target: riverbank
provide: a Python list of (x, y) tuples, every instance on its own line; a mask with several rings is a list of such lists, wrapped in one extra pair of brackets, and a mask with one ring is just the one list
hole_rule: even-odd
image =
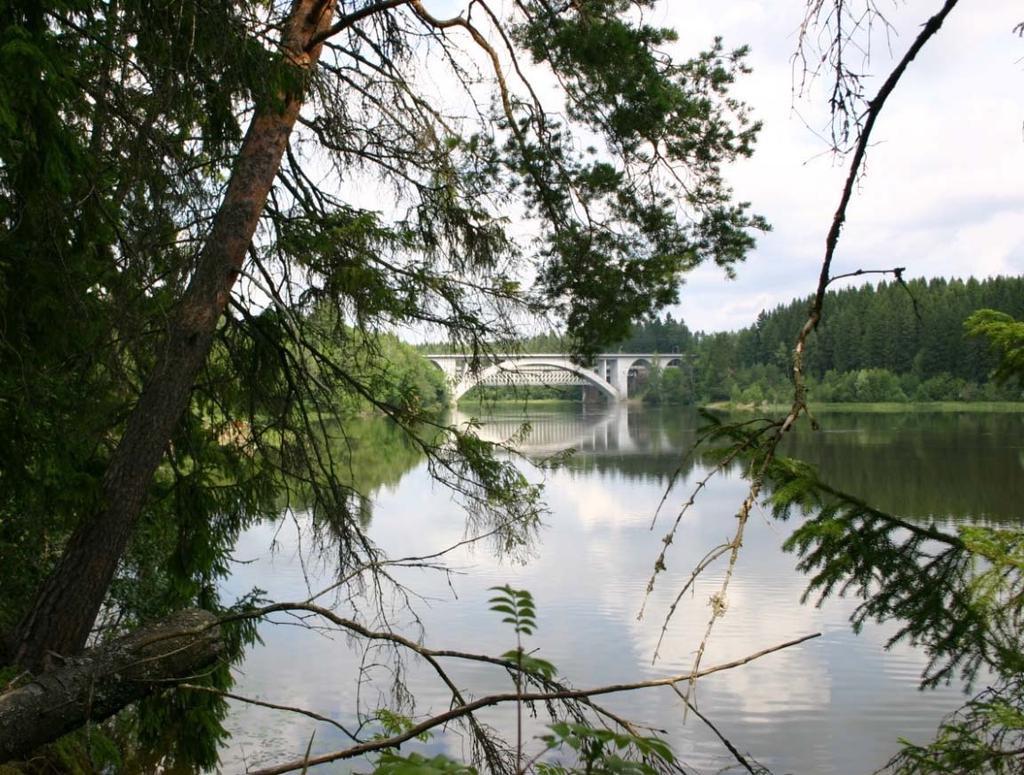
[[(914, 412), (971, 413), (1024, 413), (1024, 402), (966, 402), (946, 401), (938, 402), (815, 403), (810, 404), (811, 413), (866, 413), (885, 414)], [(714, 402), (702, 408), (721, 411), (770, 412), (788, 412), (791, 407), (787, 404), (736, 404), (729, 402)]]
[[(886, 402), (860, 403), (854, 402), (812, 403), (810, 407), (812, 413), (864, 413), (887, 414), (913, 412), (972, 413), (1024, 413), (1024, 402), (972, 402), (945, 401), (941, 402)], [(460, 407), (464, 410), (472, 406), (485, 409), (517, 407), (556, 408), (565, 408), (581, 406), (581, 401), (553, 398), (523, 399), (501, 399), (460, 402)], [(790, 404), (749, 404), (725, 402), (713, 402), (700, 407), (715, 411), (744, 412), (789, 412)], [(643, 405), (640, 400), (631, 400), (625, 403), (632, 406)], [(665, 405), (666, 408), (685, 405)]]

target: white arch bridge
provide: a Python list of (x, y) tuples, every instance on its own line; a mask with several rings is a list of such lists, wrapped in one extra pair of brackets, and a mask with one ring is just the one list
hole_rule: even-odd
[(443, 371), (448, 379), (450, 399), (454, 403), (476, 385), (496, 386), (555, 385), (591, 385), (606, 395), (610, 401), (624, 401), (629, 398), (631, 385), (637, 372), (655, 367), (661, 369), (681, 366), (686, 356), (678, 354), (633, 353), (603, 353), (596, 356), (590, 364), (583, 365), (576, 362), (567, 354), (524, 354), (511, 355), (495, 354), (475, 361), (471, 356), (455, 354), (431, 354), (424, 356)]

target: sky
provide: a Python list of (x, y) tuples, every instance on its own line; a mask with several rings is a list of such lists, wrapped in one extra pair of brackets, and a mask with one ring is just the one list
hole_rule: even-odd
[[(833, 264), (833, 274), (905, 266), (905, 277), (983, 277), (1024, 274), (1024, 40), (1013, 29), (1024, 20), (1024, 5), (1018, 0), (972, 0), (960, 3), (906, 71), (875, 125), (865, 173), (860, 177)], [(715, 265), (703, 266), (686, 276), (678, 303), (667, 310), (695, 331), (735, 330), (751, 324), (760, 312), (814, 293), (824, 251), (824, 243), (847, 172), (848, 158), (829, 153), (826, 80), (815, 82), (801, 95), (794, 95), (794, 51), (808, 0), (662, 0), (645, 16), (648, 23), (675, 28), (681, 39), (668, 51), (684, 60), (705, 49), (720, 35), (727, 49), (749, 45), (748, 63), (754, 71), (734, 84), (733, 94), (746, 102), (763, 126), (753, 157), (738, 161), (724, 171), (738, 198), (773, 224), (730, 281)], [(873, 0), (892, 27), (875, 29), (868, 61), (853, 63), (867, 74), (865, 93), (872, 96), (916, 37), (923, 22), (939, 9), (942, 0)], [(424, 67), (418, 85), (444, 102), (460, 91), (443, 68)], [(379, 188), (362, 180), (338, 185), (373, 209), (388, 198)], [(548, 109), (561, 107), (549, 75), (526, 66)], [(426, 0), (429, 10), (442, 18), (464, 13), (468, 0)], [(399, 334), (412, 341), (429, 340), (437, 333), (405, 328)], [(831, 287), (879, 278), (840, 281)], [(861, 8), (867, 0), (853, 0), (846, 4)], [(539, 331), (551, 321), (537, 321)]]
[[(940, 31), (911, 64), (876, 124), (865, 174), (852, 201), (832, 273), (905, 266), (907, 277), (983, 277), (1024, 273), (1024, 40), (1012, 31), (1024, 18), (1024, 6), (1012, 0), (975, 0), (955, 8)], [(764, 124), (754, 156), (731, 167), (726, 174), (740, 199), (747, 200), (774, 225), (730, 282), (716, 266), (702, 267), (689, 276), (681, 292), (681, 303), (669, 310), (696, 331), (732, 330), (750, 324), (759, 312), (814, 292), (824, 250), (824, 240), (841, 192), (847, 160), (834, 158), (820, 132), (827, 124), (825, 85), (820, 83), (805, 97), (793, 97), (793, 56), (805, 0), (725, 0), (715, 4), (690, 0), (666, 0), (649, 19), (680, 31), (676, 52), (684, 56), (721, 34), (727, 47), (749, 44), (753, 71), (735, 90)], [(913, 0), (898, 4), (881, 0), (877, 4), (894, 26), (888, 41), (877, 33), (866, 70), (875, 75), (866, 85), (872, 95), (940, 2)]]

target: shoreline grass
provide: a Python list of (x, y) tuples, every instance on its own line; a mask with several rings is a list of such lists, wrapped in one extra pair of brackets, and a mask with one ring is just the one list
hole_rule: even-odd
[[(809, 407), (812, 413), (943, 413), (1024, 413), (1024, 402), (973, 402), (941, 401), (932, 402), (820, 403), (811, 403)], [(791, 407), (787, 404), (735, 404), (728, 402), (716, 402), (703, 406), (707, 409), (732, 412), (773, 412), (788, 411)]]

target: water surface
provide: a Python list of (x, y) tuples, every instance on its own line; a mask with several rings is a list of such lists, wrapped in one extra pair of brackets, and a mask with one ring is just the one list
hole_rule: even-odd
[[(641, 680), (690, 670), (725, 569), (721, 562), (702, 575), (668, 624), (657, 663), (651, 663), (669, 606), (696, 563), (713, 547), (730, 538), (747, 484), (735, 474), (714, 478), (683, 518), (642, 620), (637, 618), (662, 537), (708, 466), (685, 452), (696, 436), (697, 417), (692, 411), (628, 411), (622, 407), (607, 411), (582, 410), (532, 412), (523, 452), (538, 460), (572, 447), (576, 454), (553, 470), (527, 469), (531, 478), (544, 480), (550, 512), (525, 564), (495, 557), (488, 545), (466, 546), (445, 557), (457, 576), (429, 570), (399, 570), (395, 577), (420, 596), (385, 612), (398, 630), (433, 646), (498, 655), (515, 645), (511, 631), (488, 609), (489, 587), (506, 583), (533, 592), (540, 628), (526, 646), (557, 665), (561, 677), (580, 687)], [(799, 602), (807, 580), (795, 569), (796, 559), (779, 548), (793, 527), (755, 509), (728, 592), (726, 615), (718, 621), (702, 661), (709, 667), (809, 633), (821, 632), (823, 637), (702, 680), (697, 686), (697, 705), (737, 747), (777, 773), (870, 774), (898, 750), (898, 737), (928, 740), (941, 718), (964, 700), (959, 685), (922, 692), (916, 688), (926, 657), (908, 644), (884, 648), (897, 623), (872, 624), (854, 636), (847, 621), (856, 601), (832, 599), (819, 608)], [(955, 522), (1017, 523), (1024, 498), (1024, 415), (907, 414), (822, 416), (822, 432), (799, 431), (786, 441), (784, 452), (816, 464), (830, 483), (907, 518)], [(252, 649), (239, 671), (237, 693), (317, 711), (355, 730), (357, 713), (394, 702), (392, 655), (335, 635), (268, 623), (260, 629), (265, 645)], [(465, 517), (447, 490), (432, 483), (423, 461), (380, 448), (389, 472), (367, 503), (370, 536), (392, 557), (419, 555), (451, 546), (466, 537)], [(335, 577), (329, 559), (318, 559), (299, 538), (306, 517), (300, 513), (247, 532), (234, 552), (240, 563), (225, 590), (231, 596), (259, 585), (274, 600), (300, 600)], [(351, 743), (340, 730), (300, 716), (234, 703), (228, 725), (234, 735), (222, 754), (225, 771), (301, 757), (313, 734), (313, 752), (333, 750)], [(602, 704), (625, 717), (662, 730), (690, 771), (742, 771), (715, 736), (683, 707), (671, 688), (607, 696)], [(409, 658), (400, 677), (416, 699), (415, 717), (448, 709), (450, 694), (424, 666)], [(470, 696), (511, 690), (508, 676), (483, 665), (451, 665), (457, 684)], [(483, 438), (507, 439), (521, 428), (520, 412), (492, 413), (480, 417)], [(419, 748), (468, 757), (465, 737), (440, 734)], [(514, 726), (514, 710), (506, 706), (483, 715), (486, 721), (509, 732)], [(340, 600), (338, 612), (368, 616), (363, 603)], [(367, 770), (359, 763), (322, 767), (317, 772)], [(652, 530), (652, 520), (673, 476), (677, 479)], [(543, 731), (543, 717), (528, 724), (530, 736)]]

